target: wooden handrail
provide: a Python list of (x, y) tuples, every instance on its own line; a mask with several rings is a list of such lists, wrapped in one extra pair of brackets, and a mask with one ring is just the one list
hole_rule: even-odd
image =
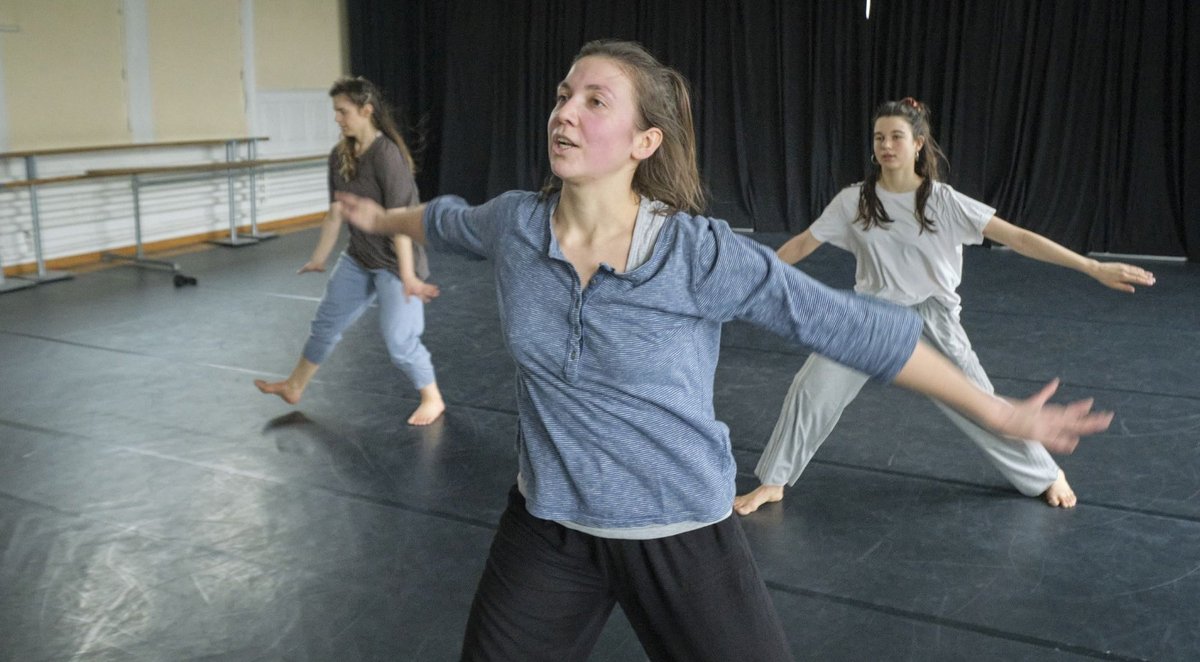
[(86, 171), (88, 175), (99, 176), (127, 176), (145, 174), (167, 174), (193, 172), (204, 172), (228, 170), (239, 170), (266, 165), (321, 160), (329, 158), (327, 154), (273, 159), (263, 159), (228, 162), (217, 162), (193, 165), (163, 166), (134, 168), (96, 169)]
[(84, 180), (97, 179), (102, 178), (86, 174), (78, 174), (53, 177), (0, 182), (0, 191), (12, 189), (28, 188), (36, 186), (49, 185)]
[(135, 149), (179, 147), (191, 147), (224, 145), (229, 142), (241, 143), (267, 141), (270, 137), (262, 136), (235, 138), (134, 143), (41, 149), (6, 152), (0, 153), (0, 159), (80, 153), (86, 153), (104, 151), (122, 151)]
[(0, 182), (0, 191), (6, 190), (105, 178), (122, 177), (144, 174), (166, 174), (196, 172), (207, 172), (227, 170), (239, 170), (268, 165), (323, 160), (328, 158), (327, 154), (272, 159), (260, 159), (252, 161), (220, 162), (191, 165), (89, 170), (84, 174)]

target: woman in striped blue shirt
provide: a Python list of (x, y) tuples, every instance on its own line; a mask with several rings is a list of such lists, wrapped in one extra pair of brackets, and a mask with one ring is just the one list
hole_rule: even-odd
[(689, 94), (683, 77), (634, 43), (605, 41), (585, 44), (558, 88), (548, 123), (548, 152), (553, 175), (542, 192), (508, 192), (478, 207), (448, 196), (405, 210), (386, 210), (367, 199), (339, 194), (345, 220), (369, 232), (404, 233), (420, 244), (493, 261), (504, 338), (517, 366), (518, 472), (472, 606), (462, 659), (585, 660), (615, 603), (621, 606), (652, 660), (791, 660), (788, 644), (733, 510), (735, 469), (727, 428), (713, 416), (712, 389), (722, 323), (736, 319), (752, 322), (873, 376), (926, 393), (1003, 434), (1041, 440), (1054, 450), (1070, 452), (1081, 435), (1104, 429), (1112, 416), (1090, 413), (1090, 401), (1062, 407), (1044, 405), (1054, 387), (1013, 405), (978, 389), (938, 353), (918, 341), (922, 322), (911, 311), (826, 288), (779, 260), (770, 249), (733, 233), (725, 222), (699, 215), (705, 204), (698, 172)]

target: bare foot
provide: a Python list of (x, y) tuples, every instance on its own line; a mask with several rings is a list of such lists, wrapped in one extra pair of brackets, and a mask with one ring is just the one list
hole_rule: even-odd
[(1064, 472), (1060, 469), (1058, 473), (1058, 477), (1054, 483), (1042, 493), (1042, 496), (1050, 507), (1072, 508), (1076, 506), (1077, 500), (1076, 496), (1066, 479)]
[(760, 486), (748, 494), (735, 497), (734, 504), (734, 510), (741, 515), (747, 515), (754, 512), (760, 507), (767, 503), (781, 501), (784, 489), (782, 485), (760, 485)]
[(269, 382), (260, 379), (253, 382), (262, 393), (277, 395), (286, 402), (293, 405), (298, 403), (303, 393), (303, 389), (299, 389), (290, 385), (288, 381), (273, 382)]
[(444, 403), (439, 396), (438, 398), (422, 398), (422, 402), (418, 407), (410, 416), (407, 421), (408, 425), (419, 426), (426, 426), (436, 421), (446, 409)]

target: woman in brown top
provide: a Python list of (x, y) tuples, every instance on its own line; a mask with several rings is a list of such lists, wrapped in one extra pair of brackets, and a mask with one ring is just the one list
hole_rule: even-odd
[[(336, 264), (315, 317), (300, 360), (287, 379), (279, 382), (254, 381), (261, 392), (277, 395), (290, 404), (297, 403), (322, 362), (332, 351), (344, 332), (377, 299), (379, 303), (381, 328), (392, 362), (403, 371), (420, 394), (420, 404), (407, 421), (412, 425), (427, 425), (437, 419), (446, 409), (435, 380), (430, 354), (419, 339), (424, 327), (423, 304), (440, 294), (436, 286), (424, 282), (430, 275), (424, 248), (403, 235), (387, 236), (369, 235), (351, 226), (349, 245)], [(329, 188), (331, 205), (312, 256), (298, 273), (324, 271), (326, 260), (336, 244), (341, 222), (339, 208), (333, 197), (335, 192), (347, 192), (371, 199), (387, 209), (419, 204), (411, 154), (391, 119), (385, 100), (371, 82), (360, 77), (338, 79), (330, 90), (336, 120), (343, 136), (331, 153), (329, 163)]]

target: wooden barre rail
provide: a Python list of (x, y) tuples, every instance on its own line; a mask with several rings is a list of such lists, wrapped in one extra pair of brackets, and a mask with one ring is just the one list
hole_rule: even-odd
[(134, 168), (100, 169), (89, 170), (82, 174), (23, 180), (0, 182), (0, 191), (91, 180), (147, 174), (179, 174), (191, 172), (208, 172), (232, 170), (241, 170), (279, 164), (296, 163), (328, 159), (326, 154), (274, 159), (263, 159), (229, 162), (217, 162), (204, 164)]
[(76, 175), (68, 175), (44, 178), (0, 182), (0, 191), (5, 191), (11, 189), (31, 188), (38, 186), (57, 184), (83, 180), (99, 179), (88, 174), (78, 174)]
[[(189, 173), (225, 173), (228, 184), (230, 236), (228, 240), (217, 240), (213, 242), (228, 246), (243, 246), (274, 237), (274, 233), (259, 234), (257, 226), (255, 180), (259, 170), (270, 170), (273, 166), (323, 162), (329, 157), (325, 154), (269, 159), (254, 158), (254, 139), (234, 139), (236, 140), (178, 143), (174, 145), (225, 145), (227, 161), (186, 165), (127, 168), (93, 169), (81, 174), (38, 178), (31, 153), (13, 152), (1, 156), (24, 156), (28, 177), (23, 180), (0, 182), (0, 192), (26, 189), (29, 193), (37, 271), (35, 275), (18, 277), (28, 282), (6, 281), (0, 264), (0, 293), (40, 283), (71, 278), (70, 273), (46, 271), (42, 253), (37, 190), (44, 186), (117, 178), (130, 178), (132, 188), (135, 235), (135, 253), (133, 257), (109, 252), (101, 254), (107, 260), (126, 260), (139, 267), (156, 268), (178, 271), (178, 264), (146, 258), (143, 251), (139, 189), (150, 185), (178, 183), (190, 179)], [(250, 234), (238, 237), (237, 214), (234, 195), (235, 175), (237, 171), (248, 172), (250, 191)], [(235, 145), (239, 142), (249, 142), (250, 159), (238, 161), (232, 160), (238, 154)], [(181, 178), (159, 178), (154, 175), (185, 175)], [(73, 153), (80, 150), (64, 150)], [(144, 180), (141, 175), (151, 176)]]
[(216, 162), (208, 164), (131, 168), (95, 169), (87, 171), (87, 175), (99, 177), (116, 176), (127, 176), (145, 174), (174, 174), (192, 172), (206, 172), (232, 170), (239, 170), (260, 167), (264, 165), (302, 162), (309, 161), (324, 160), (328, 158), (327, 153), (314, 155), (274, 159), (262, 159), (226, 162)]
[(119, 144), (25, 150), (0, 153), (0, 159), (15, 158), (22, 158), (32, 156), (42, 156), (109, 151), (124, 151), (136, 149), (145, 149), (179, 147), (196, 147), (225, 145), (231, 142), (240, 143), (267, 141), (270, 137), (260, 136), (234, 138), (194, 140)]

